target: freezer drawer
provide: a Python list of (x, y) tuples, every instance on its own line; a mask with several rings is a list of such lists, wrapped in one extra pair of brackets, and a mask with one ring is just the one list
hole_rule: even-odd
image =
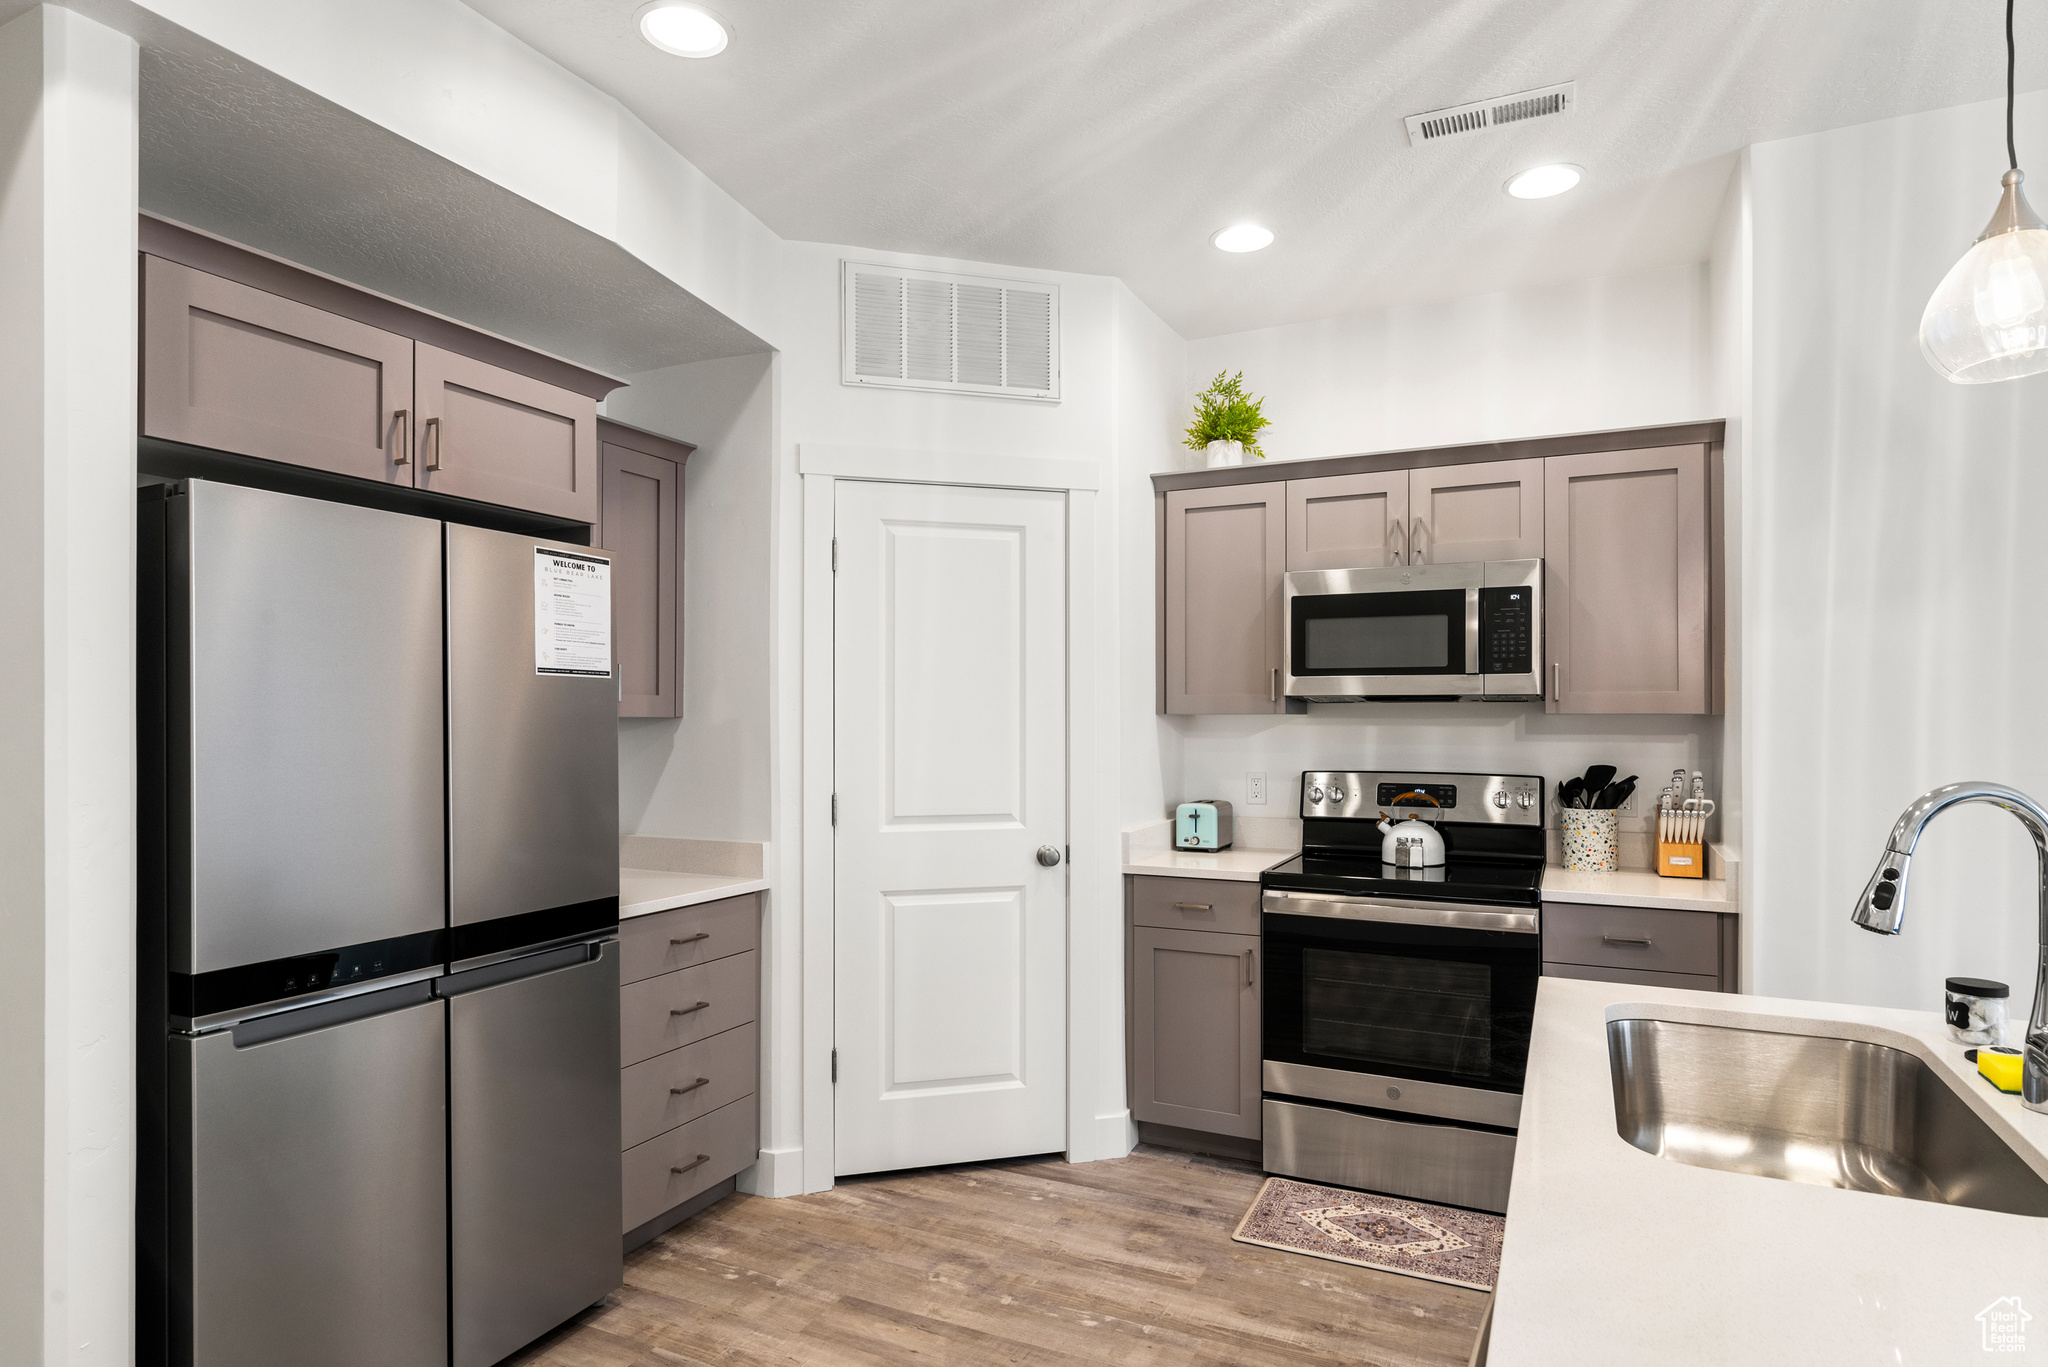
[(609, 941), (536, 954), (443, 979), (449, 999), (451, 1275), (454, 1367), (488, 1367), (605, 1296), (622, 1281), (617, 945)]
[[(262, 1020), (236, 1030), (171, 1042), (174, 1210), (187, 1212), (171, 1231), (171, 1363), (196, 1367), (444, 1367), (447, 1346), (444, 1062), (445, 1010), (422, 983)], [(189, 1280), (189, 1303), (175, 1283)]]
[[(171, 847), (168, 967), (188, 975), (439, 931), (444, 922), (441, 530), (435, 521), (233, 486), (191, 480), (183, 497), (168, 500), (165, 564), (144, 567), (143, 612), (165, 611), (164, 656), (142, 660), (145, 670), (159, 674), (169, 700), (168, 771), (165, 801)], [(164, 575), (161, 597), (146, 581)]]
[(634, 1147), (625, 1154), (623, 1223), (620, 1232), (627, 1233), (753, 1164), (759, 1156), (758, 1097), (751, 1095)]
[[(466, 958), (460, 927), (610, 899), (615, 921), (618, 890), (617, 679), (610, 677), (539, 674), (536, 662), (536, 549), (546, 548), (598, 555), (602, 552), (450, 523), (446, 528), (447, 584), (450, 924), (457, 928), (455, 958)], [(544, 930), (527, 937), (529, 943), (553, 937)]]
[(627, 985), (621, 996), (621, 1059), (628, 1066), (758, 1018), (759, 988), (759, 951), (748, 951), (702, 965)]

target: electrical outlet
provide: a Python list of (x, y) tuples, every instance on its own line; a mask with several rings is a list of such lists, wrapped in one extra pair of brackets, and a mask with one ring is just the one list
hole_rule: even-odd
[(1246, 776), (1246, 805), (1263, 805), (1267, 804), (1266, 787), (1266, 774), (1262, 772), (1248, 772)]
[(1637, 794), (1631, 793), (1618, 809), (1619, 814), (1632, 816), (1638, 813)]

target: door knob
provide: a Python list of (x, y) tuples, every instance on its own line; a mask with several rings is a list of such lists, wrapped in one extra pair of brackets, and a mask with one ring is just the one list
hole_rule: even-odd
[(1055, 847), (1048, 845), (1039, 847), (1036, 853), (1037, 862), (1044, 867), (1055, 867), (1061, 862), (1062, 856), (1061, 851)]

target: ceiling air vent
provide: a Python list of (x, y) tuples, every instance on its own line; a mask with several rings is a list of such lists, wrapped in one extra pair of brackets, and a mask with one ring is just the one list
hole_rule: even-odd
[(843, 261), (842, 380), (847, 384), (933, 391), (978, 393), (1051, 401), (1059, 400), (1059, 294), (1057, 285), (911, 270)]
[(1499, 126), (1568, 114), (1576, 105), (1575, 82), (1565, 83), (1407, 117), (1405, 123), (1412, 147), (1480, 133)]

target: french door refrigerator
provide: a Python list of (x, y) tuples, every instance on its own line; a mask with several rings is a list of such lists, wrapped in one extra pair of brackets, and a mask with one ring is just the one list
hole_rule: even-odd
[(588, 657), (603, 644), (602, 554), (555, 542), (193, 479), (142, 490), (139, 525), (141, 718), (139, 1360), (205, 1367), (485, 1366), (599, 1299), (619, 1282), (615, 682)]

